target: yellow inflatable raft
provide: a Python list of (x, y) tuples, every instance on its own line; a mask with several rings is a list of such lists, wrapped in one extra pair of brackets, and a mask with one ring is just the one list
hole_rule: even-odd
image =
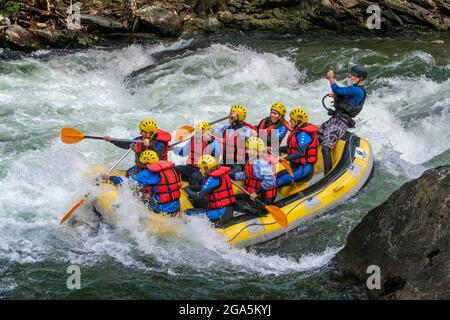
[[(287, 217), (289, 224), (287, 229), (280, 226), (270, 214), (261, 216), (233, 211), (233, 218), (222, 224), (218, 223), (214, 226), (218, 232), (222, 233), (229, 243), (240, 247), (244, 247), (264, 242), (279, 236), (284, 233), (297, 227), (305, 221), (324, 213), (341, 204), (354, 195), (365, 186), (372, 174), (374, 161), (371, 147), (366, 140), (348, 132), (337, 144), (332, 153), (333, 159), (333, 170), (324, 177), (322, 155), (320, 149), (318, 160), (314, 168), (314, 175), (307, 181), (297, 183), (290, 186), (283, 187), (278, 190), (277, 200), (274, 204), (283, 210)], [(120, 205), (120, 201), (116, 186), (105, 182), (99, 186), (100, 190), (94, 204), (95, 209), (108, 223), (113, 223), (119, 218), (116, 208)], [(168, 224), (174, 219), (168, 216), (160, 215), (147, 211), (152, 218), (145, 225), (149, 228), (159, 228), (161, 223)], [(181, 211), (193, 207), (183, 190), (181, 200)], [(174, 220), (184, 217), (181, 212)], [(284, 170), (280, 164), (278, 170)], [(236, 193), (241, 192), (235, 188)], [(119, 172), (122, 176), (125, 172)]]

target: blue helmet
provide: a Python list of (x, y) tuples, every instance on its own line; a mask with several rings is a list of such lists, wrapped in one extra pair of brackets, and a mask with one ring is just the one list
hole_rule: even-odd
[(363, 78), (366, 79), (368, 75), (368, 72), (365, 66), (360, 64), (353, 66), (350, 72), (350, 74), (354, 76), (358, 76)]

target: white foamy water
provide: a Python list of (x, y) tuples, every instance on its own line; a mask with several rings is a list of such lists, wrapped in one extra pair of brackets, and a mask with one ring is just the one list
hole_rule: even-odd
[[(78, 128), (87, 134), (98, 135), (107, 134), (120, 138), (129, 138), (138, 134), (137, 125), (144, 118), (154, 118), (162, 129), (171, 131), (180, 125), (224, 117), (232, 104), (241, 103), (249, 109), (249, 122), (256, 123), (267, 114), (271, 103), (281, 101), (291, 108), (301, 106), (307, 110), (312, 122), (319, 124), (328, 118), (321, 105), (321, 97), (330, 90), (326, 80), (307, 80), (308, 69), (302, 65), (296, 66), (293, 60), (270, 53), (257, 52), (243, 46), (213, 44), (196, 52), (175, 57), (146, 74), (142, 74), (126, 83), (124, 79), (130, 73), (154, 63), (153, 53), (185, 47), (190, 42), (180, 41), (170, 45), (142, 46), (135, 45), (115, 50), (94, 49), (52, 56), (49, 52), (39, 52), (22, 59), (6, 62), (10, 71), (0, 74), (1, 139), (0, 144), (0, 190), (0, 259), (24, 265), (49, 260), (92, 265), (109, 257), (124, 265), (144, 270), (163, 270), (169, 274), (177, 274), (182, 268), (207, 273), (228, 271), (246, 274), (276, 275), (314, 270), (326, 265), (340, 248), (334, 247), (312, 252), (299, 252), (295, 257), (284, 257), (280, 254), (266, 254), (230, 247), (205, 219), (194, 217), (187, 222), (173, 222), (171, 237), (142, 227), (143, 210), (125, 187), (121, 192), (121, 219), (116, 229), (103, 225), (95, 231), (84, 225), (59, 227), (59, 220), (83, 194), (90, 190), (93, 182), (83, 174), (93, 165), (100, 163), (108, 167), (125, 152), (106, 142), (87, 140), (74, 145), (63, 145), (58, 138), (60, 128), (65, 126)], [(447, 93), (450, 88), (450, 81), (436, 82), (426, 77), (386, 77), (375, 79), (375, 89), (371, 91), (355, 131), (370, 142), (382, 172), (408, 179), (418, 176), (426, 169), (424, 163), (450, 148), (450, 101)], [(415, 52), (411, 54), (432, 67), (437, 64), (430, 54)], [(90, 215), (92, 208), (85, 206), (76, 214)], [(14, 287), (14, 281), (6, 279), (2, 287)], [(355, 57), (364, 57), (365, 51), (354, 50)], [(134, 160), (130, 157), (121, 165), (124, 169)], [(376, 56), (377, 52), (371, 50), (368, 56)], [(343, 59), (349, 53), (339, 51)], [(402, 117), (412, 117), (406, 123)], [(150, 256), (152, 264), (145, 259)]]

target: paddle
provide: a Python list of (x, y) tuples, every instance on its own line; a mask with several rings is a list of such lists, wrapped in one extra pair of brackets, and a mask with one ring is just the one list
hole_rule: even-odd
[[(281, 163), (281, 164), (287, 171), (292, 178), (294, 175), (293, 171), (290, 165), (289, 161), (288, 161), (285, 159), (280, 157), (279, 156), (277, 160)], [(271, 154), (271, 148), (268, 147), (266, 150), (267, 152)]]
[[(67, 144), (72, 144), (77, 143), (83, 140), (84, 139), (91, 139), (104, 140), (103, 137), (95, 136), (90, 136), (86, 135), (78, 130), (73, 128), (62, 128), (61, 131), (61, 141)], [(139, 142), (143, 143), (145, 141), (143, 140), (121, 139), (112, 138), (111, 141), (124, 142), (139, 143)]]
[[(62, 219), (61, 218), (60, 225), (61, 225), (68, 219), (72, 216), (72, 215), (81, 205), (87, 201), (87, 195), (85, 195), (66, 213)], [(107, 175), (118, 166), (121, 161), (129, 154), (132, 149), (128, 149), (126, 153), (107, 171), (106, 175)]]
[[(182, 143), (190, 139), (191, 135), (194, 131), (194, 127), (187, 125), (185, 125), (180, 127), (176, 130), (175, 139), (177, 142), (170, 144), (169, 147), (172, 147)], [(229, 116), (226, 116), (226, 117), (215, 120), (209, 123), (211, 125), (218, 123), (229, 118)]]
[[(190, 134), (195, 130), (194, 127), (187, 125), (186, 125), (177, 129), (177, 134), (179, 131), (181, 136), (183, 131), (188, 133), (189, 134)], [(229, 118), (229, 116), (227, 116), (213, 121), (208, 123), (211, 125), (218, 123), (225, 120)]]
[[(287, 216), (284, 213), (280, 208), (274, 205), (267, 205), (258, 199), (255, 199), (255, 201), (264, 206), (264, 207), (272, 216), (282, 227), (287, 228), (288, 226)], [(250, 193), (234, 181), (230, 181), (238, 188), (245, 193), (250, 196)]]

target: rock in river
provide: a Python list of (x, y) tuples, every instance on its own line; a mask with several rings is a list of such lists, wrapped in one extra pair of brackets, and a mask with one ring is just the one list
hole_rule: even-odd
[(343, 275), (352, 279), (357, 279), (358, 283), (365, 286), (367, 279), (371, 276), (366, 272), (369, 266), (374, 265), (380, 267), (381, 281), (381, 289), (367, 290), (369, 298), (382, 299), (450, 299), (450, 166), (444, 166), (426, 171), (421, 177), (405, 184), (396, 191), (382, 204), (369, 212), (349, 235), (344, 249), (338, 253), (335, 260), (337, 268)]

